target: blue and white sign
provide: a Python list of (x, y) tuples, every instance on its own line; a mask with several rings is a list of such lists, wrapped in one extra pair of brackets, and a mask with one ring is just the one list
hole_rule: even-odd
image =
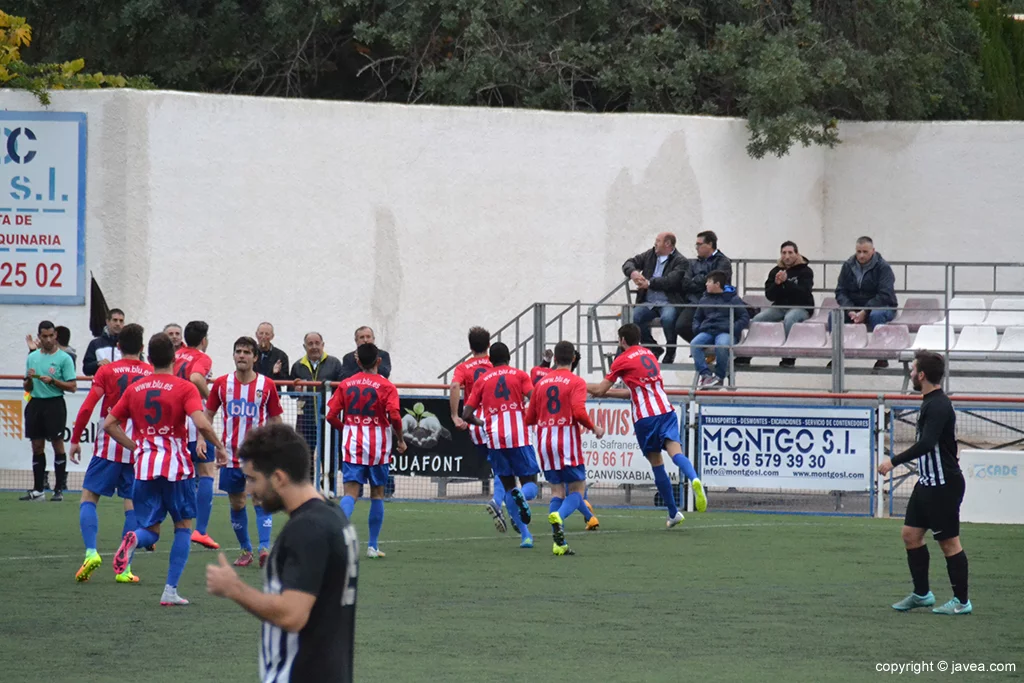
[(872, 484), (874, 414), (872, 408), (791, 406), (703, 406), (700, 410), (698, 437), (701, 479), (710, 486), (789, 490), (870, 491)]
[(85, 301), (85, 221), (87, 129), (86, 114), (62, 112), (20, 112), (0, 111), (0, 260), (0, 304), (84, 305)]

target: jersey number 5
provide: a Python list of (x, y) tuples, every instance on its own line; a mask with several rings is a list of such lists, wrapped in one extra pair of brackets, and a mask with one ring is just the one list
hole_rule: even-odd
[(153, 389), (146, 392), (144, 406), (147, 411), (145, 418), (146, 422), (150, 425), (156, 425), (161, 421), (162, 415), (162, 405), (156, 400), (160, 395), (161, 391), (158, 389)]

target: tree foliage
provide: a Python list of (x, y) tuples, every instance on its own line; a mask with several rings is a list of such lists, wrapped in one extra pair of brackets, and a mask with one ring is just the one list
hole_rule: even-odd
[(1009, 9), (996, 0), (983, 0), (978, 4), (977, 17), (985, 39), (980, 58), (985, 89), (989, 95), (984, 112), (986, 119), (1024, 119), (1024, 22), (1011, 19), (1008, 13)]
[(50, 103), (49, 90), (113, 87), (146, 87), (150, 85), (148, 79), (133, 79), (118, 75), (108, 75), (101, 73), (83, 73), (85, 62), (81, 58), (64, 62), (29, 64), (21, 60), (21, 49), (30, 45), (32, 41), (32, 29), (24, 17), (11, 16), (0, 9), (0, 87), (29, 90), (46, 106)]
[(148, 74), (163, 88), (248, 94), (457, 105), (523, 107), (586, 112), (643, 112), (740, 116), (749, 120), (751, 155), (785, 154), (793, 144), (836, 144), (839, 120), (961, 119), (984, 114), (991, 99), (982, 80), (982, 30), (971, 6), (963, 0), (548, 0), (544, 3), (511, 0), (127, 0), (117, 3), (83, 3), (72, 0), (8, 0), (47, 29), (35, 49), (49, 61), (77, 53), (106, 70)]

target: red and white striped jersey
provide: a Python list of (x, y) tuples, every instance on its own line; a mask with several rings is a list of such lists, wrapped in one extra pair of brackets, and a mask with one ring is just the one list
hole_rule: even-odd
[(530, 440), (524, 417), (527, 397), (534, 388), (528, 374), (522, 370), (508, 366), (493, 367), (477, 379), (467, 404), (482, 411), (487, 433), (488, 447), (495, 450), (499, 449), (529, 446)]
[(232, 468), (242, 467), (237, 452), (249, 430), (264, 425), (268, 419), (282, 415), (283, 411), (274, 382), (265, 376), (257, 374), (255, 379), (246, 384), (239, 381), (235, 372), (215, 379), (207, 401), (206, 410), (212, 417), (222, 408), (222, 440), (230, 457), (227, 467)]
[(343, 461), (352, 464), (376, 466), (389, 464), (393, 444), (392, 425), (397, 430), (401, 428), (401, 418), (397, 388), (387, 379), (377, 374), (361, 372), (339, 383), (328, 404), (327, 421), (342, 432), (341, 452)]
[(614, 360), (606, 379), (612, 383), (621, 378), (631, 392), (632, 410), (634, 422), (645, 418), (663, 415), (674, 410), (664, 389), (661, 372), (657, 359), (649, 350), (641, 346), (633, 346), (626, 350)]
[(526, 424), (536, 426), (536, 449), (540, 457), (541, 469), (546, 471), (563, 469), (584, 464), (581, 441), (581, 426), (593, 430), (593, 425), (586, 410), (587, 383), (580, 377), (567, 370), (558, 369), (549, 371), (536, 385), (526, 415)]
[[(493, 367), (487, 355), (465, 361), (456, 367), (453, 376), (453, 383), (461, 384), (464, 400), (468, 401), (472, 391), (475, 381)], [(468, 429), (472, 442), (477, 445), (487, 445), (486, 429), (476, 425), (469, 425)], [(482, 410), (476, 410), (476, 417), (483, 419)]]
[[(176, 351), (175, 355), (174, 374), (182, 379), (189, 380), (192, 374), (200, 374), (209, 382), (212, 378), (212, 361), (206, 353), (196, 348), (187, 347), (183, 346)], [(197, 441), (198, 436), (196, 426), (189, 418), (187, 424), (187, 439), (189, 443)]]
[[(100, 421), (104, 420), (129, 386), (138, 380), (153, 374), (152, 366), (141, 361), (121, 359), (100, 367), (93, 379), (92, 386), (77, 416), (72, 433), (71, 443), (78, 443), (95, 406), (102, 399), (100, 414)], [(129, 464), (133, 463), (133, 452), (123, 447), (104, 431), (98, 430), (94, 445), (94, 456), (119, 463)], [(131, 420), (120, 424), (130, 438), (133, 434)]]
[(110, 413), (122, 423), (130, 419), (134, 423), (135, 457), (135, 478), (141, 480), (166, 479), (171, 482), (194, 477), (194, 468), (184, 440), (187, 433), (186, 420), (189, 415), (202, 411), (203, 405), (197, 388), (190, 382), (168, 374), (155, 374), (136, 382), (129, 387)]

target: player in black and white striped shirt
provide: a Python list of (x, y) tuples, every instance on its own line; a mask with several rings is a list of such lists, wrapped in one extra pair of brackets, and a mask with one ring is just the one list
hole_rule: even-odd
[(940, 354), (922, 350), (916, 353), (910, 377), (915, 390), (922, 392), (922, 404), (917, 423), (916, 442), (908, 449), (890, 459), (886, 458), (879, 465), (878, 472), (885, 476), (896, 466), (916, 460), (919, 476), (908, 504), (902, 534), (914, 587), (913, 593), (892, 606), (899, 611), (935, 605), (935, 598), (929, 587), (929, 555), (924, 534), (930, 529), (944, 554), (954, 597), (942, 606), (933, 609), (933, 613), (951, 615), (969, 614), (973, 609), (968, 596), (968, 561), (959, 539), (960, 507), (965, 489), (965, 481), (959, 465), (956, 435), (956, 415), (951, 401), (940, 387), (946, 364)]
[(310, 482), (309, 473), (311, 458), (306, 441), (293, 428), (282, 424), (273, 424), (251, 430), (238, 452), (247, 481), (247, 490), (268, 513), (284, 509), (290, 518), (275, 541), (264, 569), (263, 593), (242, 581), (221, 553), (218, 565), (207, 566), (207, 586), (210, 593), (231, 599), (263, 621), (259, 657), (261, 681), (265, 683), (312, 682), (350, 683), (353, 679), (353, 659), (358, 550), (356, 532), (340, 509), (324, 500)]

